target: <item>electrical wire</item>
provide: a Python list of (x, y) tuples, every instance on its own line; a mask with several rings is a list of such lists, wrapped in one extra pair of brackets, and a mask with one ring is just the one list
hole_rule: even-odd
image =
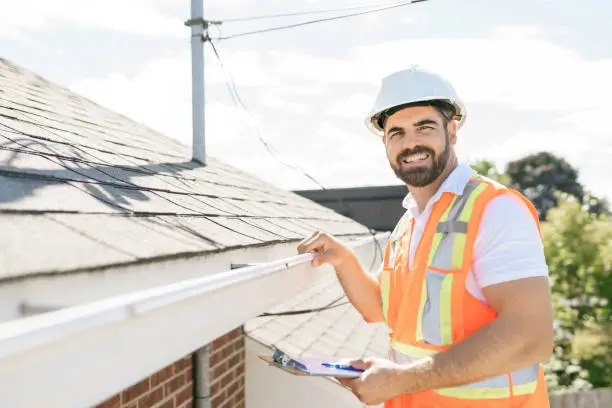
[(256, 125), (252, 114), (240, 97), (236, 86), (230, 71), (226, 67), (214, 42), (209, 39), (209, 42), (222, 70), (225, 79), (225, 83), (237, 109), (241, 109), (248, 115), (251, 120), (246, 122), (259, 140), (264, 146), (270, 155), (281, 164), (293, 170), (307, 178), (317, 185), (321, 189), (334, 197), (340, 206), (348, 210), (351, 210), (343, 201), (339, 195), (333, 194), (315, 178), (304, 170), (294, 165), (287, 163), (278, 156), (273, 146), (263, 138), (261, 133)]
[[(315, 313), (330, 310), (345, 305), (350, 304), (350, 301), (346, 301), (341, 303), (336, 303), (338, 302), (346, 297), (344, 293), (343, 295), (335, 299), (326, 305), (321, 307), (306, 309), (287, 311), (271, 313), (263, 313), (256, 317), (272, 317), (298, 315), (304, 314)], [(372, 272), (379, 253), (382, 259), (383, 255), (383, 251), (381, 246), (379, 242), (376, 238), (376, 231), (372, 229), (370, 233), (373, 237), (375, 244), (375, 250), (374, 254), (369, 270), (370, 274)]]
[(359, 10), (364, 9), (370, 9), (403, 3), (406, 1), (396, 1), (392, 2), (376, 3), (365, 5), (344, 7), (338, 8), (301, 11), (266, 15), (262, 15), (246, 17), (219, 19), (218, 20), (224, 23), (229, 22), (241, 22), (285, 17), (289, 17), (318, 14), (331, 13), (343, 11)]
[(406, 6), (427, 1), (429, 0), (411, 0), (384, 7), (381, 7), (370, 10), (331, 17), (317, 19), (291, 24), (266, 28), (257, 30), (244, 32), (230, 35), (211, 38), (213, 40), (224, 40), (241, 37), (263, 33), (294, 28), (318, 23), (325, 22), (347, 18), (369, 14), (388, 10)]

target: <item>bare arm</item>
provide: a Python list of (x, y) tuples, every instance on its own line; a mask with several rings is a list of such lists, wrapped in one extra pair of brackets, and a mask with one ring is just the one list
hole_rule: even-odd
[(352, 304), (361, 314), (367, 322), (382, 322), (383, 318), (380, 300), (380, 287), (376, 278), (366, 273), (355, 254), (348, 248), (329, 234), (318, 232), (302, 241), (298, 247), (298, 253), (312, 252), (318, 255), (312, 262), (313, 267), (328, 264), (333, 266), (345, 293)]
[(369, 359), (354, 361), (352, 365), (366, 370), (362, 376), (356, 379), (339, 378), (338, 381), (352, 390), (361, 401), (368, 404), (379, 404), (401, 394), (410, 394), (426, 390), (459, 386), (489, 378), (539, 362), (544, 362), (548, 360), (552, 350), (553, 335), (552, 314), (548, 282), (545, 277), (533, 277), (490, 286), (484, 289), (485, 296), (498, 315), (497, 319), (482, 328), (448, 350), (408, 365), (400, 365), (384, 359)]
[(420, 362), (415, 366), (406, 369), (401, 382), (405, 384), (409, 391), (432, 389), (457, 386), (489, 378), (539, 362), (545, 362), (549, 359), (553, 346), (553, 319), (548, 280), (544, 277), (534, 277), (499, 284), (484, 288), (483, 292), (494, 311), (498, 314), (498, 318), (450, 349)]
[(380, 288), (378, 280), (374, 277), (366, 273), (357, 258), (354, 256), (335, 268), (338, 279), (350, 301), (363, 317), (366, 322), (371, 323), (384, 321), (381, 304), (380, 295)]

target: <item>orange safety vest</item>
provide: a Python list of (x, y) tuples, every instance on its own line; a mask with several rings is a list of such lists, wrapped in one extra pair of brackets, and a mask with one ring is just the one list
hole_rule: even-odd
[[(386, 248), (380, 284), (383, 315), (390, 330), (391, 358), (398, 363), (408, 363), (449, 348), (496, 318), (494, 310), (467, 292), (465, 283), (472, 264), (474, 244), (486, 204), (499, 194), (510, 193), (518, 197), (528, 206), (539, 228), (537, 213), (532, 204), (522, 195), (487, 178), (477, 175), (470, 179), (461, 195), (445, 192), (434, 205), (415, 254), (413, 265), (408, 269), (411, 236), (415, 221), (406, 213), (391, 235)], [(539, 408), (550, 407), (541, 364), (535, 364), (496, 377), (462, 386), (430, 390), (397, 397), (385, 403), (385, 408), (468, 408)]]

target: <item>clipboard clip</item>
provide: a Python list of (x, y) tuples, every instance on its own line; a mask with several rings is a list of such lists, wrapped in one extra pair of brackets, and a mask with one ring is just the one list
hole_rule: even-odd
[(293, 359), (280, 350), (275, 348), (274, 351), (273, 358), (273, 362), (284, 368), (295, 369), (302, 371), (307, 371), (307, 367), (302, 363)]

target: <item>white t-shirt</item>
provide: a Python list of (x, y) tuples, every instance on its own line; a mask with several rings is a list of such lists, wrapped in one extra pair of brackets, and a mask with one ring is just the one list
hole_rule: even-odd
[[(473, 255), (473, 265), (469, 272), (466, 282), (467, 291), (478, 299), (487, 303), (481, 289), (487, 286), (529, 277), (548, 276), (548, 268), (544, 257), (543, 246), (536, 225), (528, 208), (517, 198), (508, 194), (494, 198), (486, 205), (476, 240)], [(410, 251), (410, 265), (414, 260), (415, 252), (430, 215), (433, 204), (446, 192), (461, 194), (469, 180), (474, 174), (474, 170), (466, 164), (460, 164), (443, 183), (435, 195), (431, 198), (422, 214), (419, 214), (416, 202), (410, 194), (403, 200), (403, 206), (415, 219)]]

